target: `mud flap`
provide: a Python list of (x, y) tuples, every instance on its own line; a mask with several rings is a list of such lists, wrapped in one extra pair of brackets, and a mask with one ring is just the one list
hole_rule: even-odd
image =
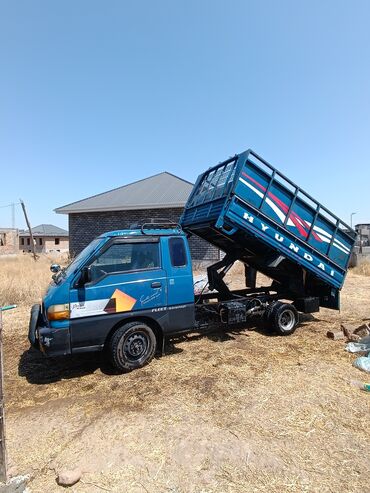
[(32, 306), (30, 316), (29, 327), (28, 338), (30, 343), (32, 347), (37, 348), (38, 348), (38, 341), (36, 335), (36, 331), (38, 324), (41, 312), (41, 308), (40, 304), (36, 304)]

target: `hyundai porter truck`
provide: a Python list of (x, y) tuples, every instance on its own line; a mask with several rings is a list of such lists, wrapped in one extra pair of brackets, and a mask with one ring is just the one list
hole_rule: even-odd
[[(134, 370), (149, 362), (166, 339), (178, 333), (209, 330), (220, 325), (226, 328), (246, 323), (252, 318), (262, 318), (265, 325), (281, 335), (292, 335), (299, 322), (299, 313), (317, 312), (322, 307), (339, 310), (341, 292), (355, 240), (355, 231), (252, 150), (248, 150), (210, 168), (198, 177), (178, 224), (165, 221), (149, 222), (134, 229), (107, 232), (95, 239), (65, 268), (53, 265), (53, 279), (41, 303), (32, 307), (29, 331), (30, 343), (46, 355), (56, 356), (106, 350), (116, 368), (122, 371)], [(207, 268), (208, 289), (195, 294), (191, 255), (188, 240), (193, 235), (203, 239), (222, 251), (221, 259)], [(236, 260), (245, 265), (245, 287), (230, 291), (224, 277)], [(261, 272), (272, 280), (268, 286), (256, 287), (256, 272)]]

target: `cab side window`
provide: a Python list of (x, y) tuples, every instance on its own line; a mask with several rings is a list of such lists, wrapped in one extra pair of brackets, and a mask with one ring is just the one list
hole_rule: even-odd
[(169, 241), (169, 245), (171, 262), (172, 266), (177, 267), (182, 267), (187, 265), (187, 257), (186, 253), (185, 244), (183, 238), (171, 238)]
[(91, 273), (91, 280), (94, 281), (107, 274), (112, 273), (119, 273), (140, 270), (154, 269), (160, 267), (159, 243), (136, 243), (119, 243), (113, 244), (105, 251), (90, 265)]

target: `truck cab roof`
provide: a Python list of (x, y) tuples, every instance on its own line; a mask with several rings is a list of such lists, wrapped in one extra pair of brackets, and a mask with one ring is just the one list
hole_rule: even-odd
[(127, 229), (111, 231), (103, 233), (99, 238), (114, 237), (121, 237), (144, 236), (185, 236), (185, 234), (180, 227), (176, 228), (156, 228), (150, 229), (146, 227), (145, 228), (135, 229)]

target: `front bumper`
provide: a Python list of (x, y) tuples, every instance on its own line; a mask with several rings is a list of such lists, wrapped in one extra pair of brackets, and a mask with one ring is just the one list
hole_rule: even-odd
[(40, 304), (38, 304), (32, 306), (30, 317), (28, 338), (32, 347), (39, 350), (48, 356), (57, 356), (71, 354), (69, 327), (51, 328), (42, 313)]

